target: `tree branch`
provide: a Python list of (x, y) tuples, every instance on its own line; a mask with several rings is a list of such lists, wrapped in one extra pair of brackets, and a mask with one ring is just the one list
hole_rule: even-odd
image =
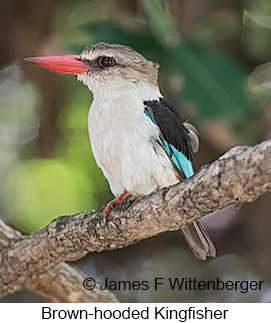
[[(50, 302), (68, 302), (79, 303), (117, 302), (116, 296), (107, 290), (101, 291), (99, 284), (96, 283), (96, 287), (92, 290), (88, 290), (84, 289), (82, 283), (88, 277), (82, 271), (77, 268), (62, 262), (37, 278), (26, 283), (26, 287)], [(8, 247), (14, 240), (22, 237), (21, 233), (6, 225), (0, 219), (0, 250)]]
[(127, 202), (113, 209), (105, 225), (101, 220), (102, 208), (97, 210), (58, 218), (37, 233), (24, 237), (16, 241), (8, 248), (0, 253), (0, 294), (10, 293), (23, 287), (30, 280), (64, 260), (75, 260), (81, 258), (89, 252), (117, 249), (163, 232), (177, 230), (181, 227), (211, 212), (225, 207), (230, 204), (241, 204), (245, 202), (252, 202), (262, 194), (271, 190), (271, 139), (254, 147), (236, 147), (232, 149), (212, 164), (204, 167), (193, 177), (175, 185), (158, 191), (135, 202), (131, 205)]

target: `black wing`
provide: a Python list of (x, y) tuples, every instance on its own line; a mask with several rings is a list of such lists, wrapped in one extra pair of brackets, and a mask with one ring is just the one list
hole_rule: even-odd
[(158, 100), (154, 100), (144, 101), (145, 106), (150, 118), (157, 124), (160, 130), (162, 135), (167, 142), (175, 147), (178, 151), (183, 153), (188, 160), (193, 161), (193, 154), (190, 137), (189, 136), (189, 131), (184, 125), (179, 117), (177, 112), (168, 100), (161, 98)]

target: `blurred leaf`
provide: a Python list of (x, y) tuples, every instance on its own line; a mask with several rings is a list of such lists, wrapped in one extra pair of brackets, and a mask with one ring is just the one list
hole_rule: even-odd
[(0, 152), (0, 178), (11, 167), (12, 163), (16, 163), (18, 160), (19, 153), (24, 145), (34, 139), (38, 134), (39, 119), (37, 106), (39, 99), (37, 88), (33, 85), (23, 80), (19, 66), (13, 65), (0, 71)]
[(248, 82), (249, 88), (252, 93), (257, 96), (270, 97), (271, 95), (271, 62), (262, 65), (256, 68), (250, 76), (248, 80)]
[(57, 30), (63, 32), (68, 36), (69, 32), (76, 30), (79, 27), (89, 23), (93, 23), (101, 21), (105, 21), (108, 17), (110, 12), (110, 1), (106, 0), (102, 1), (97, 0), (93, 1), (78, 1), (75, 6), (74, 1), (66, 1), (61, 3), (58, 7), (56, 19), (57, 26), (56, 27)]
[(74, 3), (68, 1), (64, 2), (58, 7), (56, 20), (58, 33), (62, 34), (60, 38), (76, 47), (81, 51), (87, 44), (94, 42), (90, 35), (83, 32), (84, 26), (91, 23), (97, 23), (107, 20), (110, 12), (110, 5), (112, 5), (112, 0), (110, 3), (108, 0), (104, 1), (97, 1), (81, 1), (74, 5)]
[(181, 37), (175, 28), (173, 21), (173, 17), (169, 13), (164, 10), (160, 2), (156, 0), (141, 0), (140, 5), (143, 11), (146, 16), (149, 26), (153, 34), (159, 41), (162, 44), (168, 45), (170, 47), (176, 47), (180, 42)]
[(13, 145), (23, 144), (30, 141), (37, 135), (39, 122), (37, 112), (38, 95), (35, 86), (27, 82), (23, 82), (19, 67), (15, 66), (15, 65), (0, 71), (0, 95), (1, 99), (0, 104), (0, 144)]
[(271, 16), (262, 13), (245, 11), (244, 14), (244, 19), (243, 21), (245, 25), (249, 22), (247, 21), (250, 20), (256, 24), (262, 27), (266, 28), (271, 29)]
[(216, 45), (218, 43), (230, 41), (239, 33), (242, 26), (239, 13), (237, 10), (229, 7), (223, 8), (203, 17), (198, 23), (193, 34), (193, 40), (198, 41), (205, 44), (211, 43)]
[(240, 119), (247, 115), (248, 111), (252, 109), (252, 104), (245, 90), (245, 84), (248, 74), (243, 67), (233, 59), (222, 53), (208, 50), (204, 47), (195, 43), (189, 42), (183, 43), (178, 48), (170, 52), (170, 59), (167, 59), (167, 67), (174, 73), (178, 72), (184, 75), (184, 89), (174, 94), (183, 101), (189, 101), (196, 102), (196, 107), (197, 111), (195, 117), (200, 120), (213, 119), (224, 117), (235, 120)]
[(50, 222), (52, 219), (61, 215), (70, 214), (89, 209), (94, 200), (89, 189), (88, 180), (80, 168), (68, 160), (52, 159), (34, 159), (20, 164), (11, 171), (6, 178), (3, 188), (3, 204), (5, 211), (9, 216), (12, 223), (18, 228), (24, 232), (31, 232), (39, 229)]
[(117, 43), (126, 45), (131, 46), (140, 52), (157, 53), (157, 49), (161, 47), (158, 42), (148, 30), (138, 28), (137, 30), (125, 28), (115, 23), (89, 24), (85, 26), (80, 31), (80, 33), (84, 33), (89, 40), (88, 43), (84, 43), (76, 44), (72, 42), (67, 42), (66, 45), (68, 48), (74, 52), (79, 52), (85, 47), (91, 43), (102, 42)]
[(260, 62), (270, 60), (271, 54), (271, 30), (270, 26), (271, 12), (271, 4), (270, 0), (250, 0), (247, 5), (247, 9), (244, 14), (244, 18), (243, 21), (245, 26), (243, 36), (243, 40), (245, 47), (245, 51), (251, 56)]

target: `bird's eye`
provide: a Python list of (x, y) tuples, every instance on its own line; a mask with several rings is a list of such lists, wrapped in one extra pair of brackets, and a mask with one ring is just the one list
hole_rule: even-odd
[(101, 56), (103, 57), (99, 57), (98, 61), (98, 65), (102, 68), (109, 68), (114, 66), (115, 64), (115, 59), (113, 57), (109, 57)]

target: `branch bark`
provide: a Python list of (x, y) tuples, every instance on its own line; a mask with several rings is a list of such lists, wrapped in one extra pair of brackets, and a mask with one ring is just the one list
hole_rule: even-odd
[(101, 209), (58, 218), (53, 221), (46, 227), (38, 232), (15, 241), (10, 247), (0, 253), (0, 294), (10, 293), (20, 289), (30, 280), (37, 277), (62, 261), (79, 259), (89, 252), (117, 249), (163, 232), (177, 230), (182, 226), (192, 222), (213, 211), (221, 209), (231, 204), (241, 204), (245, 202), (252, 202), (262, 194), (271, 191), (271, 139), (253, 147), (241, 146), (232, 149), (212, 164), (204, 167), (193, 177), (175, 185), (158, 191), (136, 201), (131, 205), (127, 202), (113, 209), (106, 223), (101, 222)]
[[(88, 290), (84, 289), (82, 283), (88, 277), (82, 271), (63, 262), (40, 275), (37, 279), (28, 281), (25, 287), (31, 290), (50, 302), (62, 302), (84, 303), (117, 302), (117, 299), (114, 294), (106, 290), (102, 291), (97, 283), (95, 288), (92, 290)], [(14, 239), (17, 239), (22, 237), (21, 233), (6, 225), (0, 219), (0, 250), (8, 247)]]

